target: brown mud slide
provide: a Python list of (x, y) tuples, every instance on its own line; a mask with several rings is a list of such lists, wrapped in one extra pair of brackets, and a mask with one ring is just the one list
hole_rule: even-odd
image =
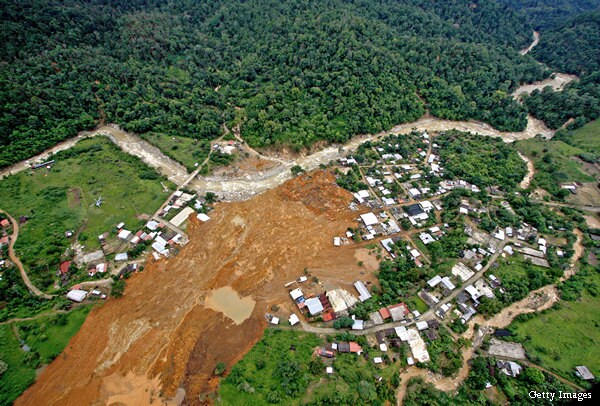
[[(326, 285), (333, 284), (347, 288), (360, 274), (353, 246), (333, 247), (332, 238), (343, 234), (357, 215), (347, 208), (352, 195), (336, 186), (334, 176), (327, 172), (316, 172), (296, 178), (251, 200), (217, 205), (209, 222), (202, 224), (193, 219), (189, 227), (190, 243), (173, 258), (148, 264), (144, 272), (129, 278), (124, 297), (111, 299), (91, 312), (80, 330), (60, 356), (46, 368), (37, 381), (17, 400), (16, 405), (101, 405), (187, 404), (196, 405), (210, 403), (218, 381), (212, 377), (216, 363), (221, 361), (230, 366), (242, 357), (261, 336), (266, 324), (265, 315), (273, 304), (290, 303), (284, 283), (298, 278), (307, 267)], [(207, 297), (211, 308), (233, 306), (238, 303), (254, 307), (249, 317), (242, 312), (232, 316), (239, 324), (223, 314), (204, 305)], [(241, 297), (224, 304), (216, 303), (229, 300), (230, 289), (221, 290), (217, 296), (213, 291), (229, 286)]]

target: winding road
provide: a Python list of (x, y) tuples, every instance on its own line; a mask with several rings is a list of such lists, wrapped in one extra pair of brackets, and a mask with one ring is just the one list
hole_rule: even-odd
[(55, 295), (50, 295), (43, 292), (34, 285), (30, 280), (27, 274), (21, 261), (14, 251), (14, 246), (17, 240), (19, 232), (19, 226), (17, 221), (4, 210), (0, 209), (0, 213), (2, 213), (7, 216), (12, 225), (13, 231), (8, 248), (8, 252), (10, 260), (16, 265), (20, 272), (22, 278), (25, 284), (32, 293), (39, 297), (47, 299), (52, 299)]

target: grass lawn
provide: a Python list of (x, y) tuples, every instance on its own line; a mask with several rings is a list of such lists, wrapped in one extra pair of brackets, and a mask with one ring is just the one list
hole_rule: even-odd
[[(55, 272), (63, 254), (71, 243), (63, 234), (68, 230), (77, 230), (85, 223), (78, 240), (90, 251), (99, 248), (98, 235), (113, 229), (116, 224), (123, 221), (128, 229), (133, 229), (143, 222), (136, 217), (142, 213), (151, 214), (156, 210), (168, 195), (161, 185), (161, 181), (169, 187), (174, 186), (137, 158), (123, 152), (103, 136), (81, 141), (72, 148), (55, 155), (56, 164), (49, 170), (25, 171), (0, 181), (0, 199), (3, 208), (14, 217), (27, 216), (31, 219), (21, 226), (16, 250), (25, 266), (30, 269), (30, 277), (44, 289), (52, 285)], [(104, 202), (100, 207), (95, 207), (94, 202), (101, 195)]]
[[(0, 378), (0, 405), (9, 405), (29, 386), (34, 382), (37, 367), (49, 362), (64, 349), (72, 337), (79, 329), (90, 309), (90, 306), (78, 308), (67, 314), (38, 319), (34, 321), (18, 323), (14, 326), (18, 331), (21, 337), (32, 350), (28, 353), (24, 352), (12, 329), (11, 325), (0, 325), (0, 358), (8, 365), (8, 369)], [(34, 355), (39, 353), (39, 359)], [(26, 328), (29, 333), (24, 332)]]
[(539, 179), (539, 168), (544, 167), (544, 157), (551, 154), (553, 163), (556, 169), (554, 173), (554, 181), (564, 182), (569, 181), (590, 182), (595, 180), (584, 172), (582, 166), (571, 158), (571, 157), (584, 152), (582, 149), (571, 146), (562, 141), (557, 141), (545, 140), (537, 138), (532, 138), (525, 140), (517, 141), (515, 144), (518, 150), (533, 160), (536, 171), (536, 175)]
[[(514, 322), (509, 328), (517, 334), (518, 339), (522, 341), (530, 357), (534, 359), (538, 358), (540, 365), (568, 378), (573, 380), (573, 370), (575, 366), (586, 365), (595, 376), (600, 376), (600, 297), (595, 297), (584, 291), (580, 300), (576, 301), (560, 301), (559, 309), (550, 309), (523, 322)], [(600, 274), (596, 272), (590, 276), (590, 283), (600, 287)]]
[(185, 166), (189, 172), (193, 172), (196, 168), (195, 163), (201, 164), (208, 155), (210, 148), (210, 142), (206, 140), (199, 140), (187, 137), (183, 137), (173, 136), (156, 133), (149, 133), (141, 135), (141, 137), (157, 147), (164, 153), (171, 158)]
[(596, 120), (572, 132), (572, 140), (573, 144), (582, 149), (598, 154), (600, 153), (600, 120)]

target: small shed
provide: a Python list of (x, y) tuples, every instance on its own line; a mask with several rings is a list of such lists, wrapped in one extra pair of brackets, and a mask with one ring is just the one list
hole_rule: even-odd
[(576, 373), (576, 375), (582, 379), (587, 380), (594, 380), (595, 378), (594, 376), (588, 368), (589, 367), (583, 366), (577, 366), (575, 367)]
[(82, 290), (76, 289), (72, 290), (67, 293), (67, 298), (71, 300), (79, 303), (83, 301), (87, 295), (87, 292)]

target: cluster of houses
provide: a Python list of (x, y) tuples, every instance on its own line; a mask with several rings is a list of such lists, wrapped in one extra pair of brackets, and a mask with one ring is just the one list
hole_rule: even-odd
[(360, 356), (363, 351), (362, 347), (358, 343), (351, 341), (349, 342), (343, 341), (339, 342), (334, 342), (328, 343), (324, 346), (317, 349), (316, 352), (317, 355), (327, 358), (334, 358), (337, 353), (354, 353)]
[(213, 147), (214, 150), (224, 154), (231, 155), (235, 153), (237, 149), (238, 150), (243, 153), (242, 145), (238, 142), (231, 140), (223, 142), (214, 144)]
[(80, 285), (75, 285), (67, 294), (67, 298), (75, 302), (80, 303), (88, 297), (96, 297), (104, 300), (107, 298), (107, 294), (104, 293), (100, 290), (95, 288), (91, 288), (88, 290), (83, 290)]

